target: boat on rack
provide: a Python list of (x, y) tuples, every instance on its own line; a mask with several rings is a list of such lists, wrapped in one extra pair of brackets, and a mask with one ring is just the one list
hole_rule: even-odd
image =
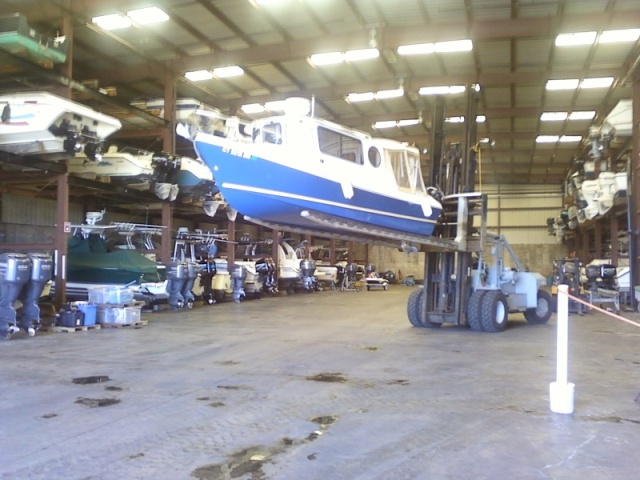
[(181, 158), (164, 152), (151, 152), (129, 147), (125, 147), (119, 150), (117, 146), (111, 144), (106, 152), (102, 154), (98, 161), (91, 161), (84, 152), (79, 152), (68, 161), (68, 172), (75, 175), (93, 179), (97, 178), (106, 179), (111, 183), (123, 185), (139, 190), (152, 190), (162, 200), (172, 200), (176, 198), (179, 187), (175, 179), (180, 168)]
[[(193, 124), (184, 129), (193, 140), (196, 152), (212, 171), (224, 200), (250, 221), (277, 229), (310, 234), (323, 234), (363, 239), (383, 238), (397, 243), (423, 240), (432, 236), (442, 208), (435, 189), (426, 189), (422, 176), (418, 149), (390, 139), (382, 139), (308, 115), (307, 111), (288, 112), (281, 116), (264, 118), (243, 126), (236, 117), (223, 119), (225, 128), (219, 128), (219, 123), (211, 112), (197, 111)], [(290, 99), (290, 104), (296, 107), (300, 99)]]
[(70, 42), (67, 41), (65, 36), (49, 37), (38, 32), (29, 25), (26, 17), (18, 13), (0, 16), (0, 49), (8, 52), (13, 55), (25, 58), (36, 63), (46, 66), (52, 64), (64, 63), (66, 59)]
[(100, 212), (87, 212), (85, 224), (73, 226), (73, 234), (68, 242), (68, 251), (66, 263), (66, 293), (69, 298), (83, 300), (88, 299), (88, 290), (93, 288), (114, 287), (128, 287), (133, 291), (136, 299), (144, 301), (149, 304), (167, 300), (166, 266), (148, 258), (134, 249), (131, 241), (128, 248), (110, 248), (107, 241), (108, 232), (120, 232), (142, 233), (146, 235), (162, 234), (162, 227), (136, 224), (114, 223), (105, 226), (97, 223), (103, 218), (105, 211)]
[(176, 180), (178, 187), (178, 198), (184, 202), (212, 200), (219, 191), (215, 182), (212, 172), (206, 164), (200, 159), (195, 159), (188, 157), (180, 157), (179, 168), (176, 172)]
[(86, 106), (46, 92), (23, 92), (0, 95), (0, 150), (19, 155), (40, 155), (49, 160), (59, 160), (68, 158), (83, 150), (89, 159), (94, 160), (99, 158), (103, 140), (121, 128), (121, 122), (117, 119), (98, 112)]

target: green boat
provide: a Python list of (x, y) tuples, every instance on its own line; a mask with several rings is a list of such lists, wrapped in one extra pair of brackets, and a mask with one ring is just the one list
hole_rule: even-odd
[(8, 52), (14, 55), (26, 58), (38, 64), (60, 63), (64, 63), (66, 60), (69, 43), (64, 37), (51, 38), (39, 33), (28, 25), (26, 17), (18, 13), (0, 17), (0, 49)]
[(165, 280), (166, 267), (147, 258), (134, 250), (127, 249), (109, 251), (103, 238), (95, 233), (87, 236), (76, 235), (71, 238), (68, 243), (67, 272), (67, 281), (72, 283), (87, 284), (113, 284), (117, 285), (130, 284), (139, 284), (151, 282), (161, 282)]

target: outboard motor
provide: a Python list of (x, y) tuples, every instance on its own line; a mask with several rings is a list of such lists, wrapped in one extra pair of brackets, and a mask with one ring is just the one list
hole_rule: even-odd
[(275, 265), (271, 258), (261, 258), (256, 261), (256, 271), (258, 272), (261, 281), (263, 285), (263, 289), (267, 294), (273, 295), (278, 293), (277, 284), (277, 280), (275, 276)]
[(40, 315), (39, 300), (46, 283), (51, 280), (53, 271), (53, 259), (49, 254), (31, 253), (29, 256), (31, 263), (31, 270), (30, 279), (23, 288), (19, 296), (22, 304), (20, 327), (26, 331), (32, 337), (40, 326)]
[(185, 305), (185, 300), (182, 294), (182, 290), (187, 278), (187, 271), (186, 264), (182, 262), (172, 262), (168, 267), (166, 276), (168, 280), (167, 290), (169, 295), (168, 303), (175, 309), (183, 308)]
[(185, 304), (186, 308), (192, 308), (194, 303), (195, 297), (192, 291), (198, 274), (197, 269), (197, 264), (193, 262), (187, 262), (185, 267), (186, 269), (186, 278), (182, 287), (181, 293), (183, 297)]
[(242, 265), (234, 265), (231, 274), (231, 278), (232, 298), (235, 302), (239, 302), (244, 299), (246, 295), (244, 289), (244, 283), (247, 275), (246, 268)]
[(314, 291), (316, 284), (316, 280), (314, 276), (315, 271), (316, 267), (314, 261), (310, 259), (304, 259), (300, 261), (300, 272), (303, 288), (309, 292)]
[(19, 331), (19, 327), (16, 324), (16, 316), (15, 303), (22, 288), (29, 281), (30, 275), (30, 261), (27, 255), (19, 253), (4, 253), (0, 255), (0, 337), (4, 339), (9, 339), (11, 335)]
[(216, 265), (213, 258), (208, 258), (204, 264), (200, 266), (200, 281), (203, 288), (203, 305), (211, 305), (216, 303), (214, 296), (212, 285), (213, 278), (216, 274)]
[(606, 264), (602, 265), (588, 265), (584, 268), (588, 283), (588, 289), (596, 293), (599, 289), (603, 289), (612, 292), (618, 291), (617, 278), (616, 276), (617, 272), (615, 265)]
[(366, 278), (377, 277), (376, 273), (376, 269), (375, 265), (371, 264), (367, 264), (365, 268), (365, 274)]

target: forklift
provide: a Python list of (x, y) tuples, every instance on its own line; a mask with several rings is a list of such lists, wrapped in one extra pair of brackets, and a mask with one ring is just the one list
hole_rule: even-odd
[[(530, 324), (542, 324), (548, 321), (552, 312), (552, 297), (543, 287), (547, 281), (541, 274), (527, 271), (520, 262), (504, 236), (487, 232), (487, 196), (474, 190), (479, 147), (476, 141), (477, 125), (475, 121), (479, 87), (473, 86), (467, 88), (467, 103), (464, 141), (462, 145), (451, 145), (445, 149), (444, 136), (444, 97), (435, 96), (431, 146), (430, 184), (440, 190), (440, 198), (443, 208), (437, 229), (436, 239), (420, 247), (425, 253), (424, 284), (410, 294), (407, 306), (408, 319), (414, 327), (438, 328), (445, 324), (468, 326), (474, 331), (501, 332), (506, 328), (509, 313), (522, 312)], [(505, 268), (505, 254), (509, 255), (515, 267)]]

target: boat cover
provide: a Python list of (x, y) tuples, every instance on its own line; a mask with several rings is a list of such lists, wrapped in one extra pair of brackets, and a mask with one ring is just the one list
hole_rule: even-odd
[(122, 250), (108, 251), (104, 240), (94, 235), (87, 238), (75, 236), (71, 238), (68, 244), (67, 275), (68, 281), (75, 282), (100, 283), (128, 283), (132, 281), (157, 282), (164, 280), (164, 274), (159, 271), (159, 264), (150, 260), (143, 255), (133, 250)]

